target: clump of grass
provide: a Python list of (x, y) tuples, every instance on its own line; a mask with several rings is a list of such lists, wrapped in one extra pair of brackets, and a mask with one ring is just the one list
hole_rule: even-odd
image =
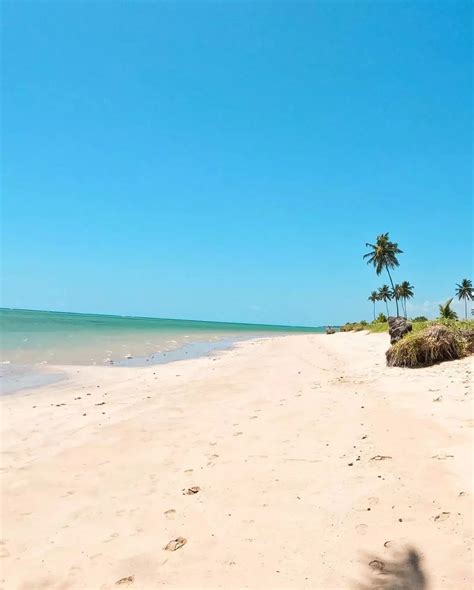
[(372, 322), (368, 328), (371, 332), (380, 333), (387, 332), (388, 330), (388, 322)]
[(474, 352), (474, 327), (469, 326), (471, 327), (462, 327), (461, 326), (460, 331), (466, 342), (467, 351), (471, 354), (473, 354)]
[(435, 320), (415, 321), (412, 322), (413, 332), (421, 331), (428, 327), (436, 325), (442, 325), (452, 329), (460, 331), (468, 329), (474, 329), (474, 320), (461, 320), (443, 319), (439, 318)]
[(410, 368), (428, 366), (444, 361), (458, 359), (466, 356), (469, 352), (468, 344), (460, 329), (444, 323), (438, 323), (408, 334), (388, 350), (386, 354), (388, 366), (408, 367)]
[(371, 321), (370, 325), (367, 321), (363, 321), (359, 322), (349, 322), (340, 327), (340, 332), (359, 331), (366, 330), (370, 332), (377, 333), (381, 333), (388, 332), (388, 322)]
[(369, 329), (369, 325), (368, 325), (367, 321), (363, 320), (360, 322), (348, 322), (339, 328), (341, 332), (360, 331)]
[[(468, 333), (474, 334), (474, 320), (449, 320), (443, 319), (429, 320), (421, 316), (410, 321), (412, 324), (412, 332), (415, 333), (422, 331), (431, 326), (438, 325), (443, 325), (456, 330), (461, 331), (465, 334), (465, 337), (469, 340)], [(378, 333), (388, 332), (388, 322), (381, 322), (377, 320), (367, 323), (366, 321), (356, 322), (349, 322), (340, 327), (340, 332), (345, 332), (367, 330), (371, 332)], [(474, 352), (474, 343), (471, 335), (472, 348), (471, 352)]]

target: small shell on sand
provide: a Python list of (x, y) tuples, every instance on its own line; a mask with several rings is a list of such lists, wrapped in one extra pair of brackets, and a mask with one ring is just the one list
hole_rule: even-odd
[(168, 543), (164, 548), (164, 550), (169, 551), (175, 551), (180, 548), (184, 546), (187, 542), (186, 538), (181, 537), (177, 537), (177, 538), (170, 541)]

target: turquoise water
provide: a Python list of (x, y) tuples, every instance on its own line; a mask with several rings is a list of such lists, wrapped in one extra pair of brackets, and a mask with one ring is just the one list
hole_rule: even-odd
[(1, 330), (0, 349), (3, 363), (30, 364), (78, 364), (82, 365), (119, 363), (127, 358), (146, 357), (178, 349), (197, 342), (212, 342), (229, 341), (280, 334), (309, 332), (321, 332), (323, 328), (295, 327), (150, 318), (6, 309), (0, 309), (0, 326)]

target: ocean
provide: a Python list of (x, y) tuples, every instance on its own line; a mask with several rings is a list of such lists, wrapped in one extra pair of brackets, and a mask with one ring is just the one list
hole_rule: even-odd
[(3, 365), (78, 365), (143, 364), (183, 358), (185, 354), (197, 356), (215, 348), (225, 348), (240, 340), (281, 334), (323, 332), (323, 327), (299, 327), (183, 320), (43, 311), (35, 311), (0, 308), (0, 351)]

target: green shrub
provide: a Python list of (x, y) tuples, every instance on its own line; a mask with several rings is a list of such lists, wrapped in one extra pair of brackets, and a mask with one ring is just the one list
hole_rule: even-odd
[(425, 322), (429, 321), (427, 317), (423, 316), (417, 316), (410, 321), (415, 322)]
[(369, 327), (370, 332), (376, 333), (380, 333), (387, 332), (388, 330), (388, 323), (386, 322), (379, 322), (375, 323), (372, 323)]
[(364, 320), (360, 322), (348, 322), (342, 326), (341, 325), (340, 331), (342, 332), (357, 331), (361, 331), (365, 329), (368, 329), (368, 323)]
[(387, 318), (384, 313), (379, 313), (379, 314), (376, 319), (372, 322), (373, 324), (378, 323), (384, 323), (388, 321)]

